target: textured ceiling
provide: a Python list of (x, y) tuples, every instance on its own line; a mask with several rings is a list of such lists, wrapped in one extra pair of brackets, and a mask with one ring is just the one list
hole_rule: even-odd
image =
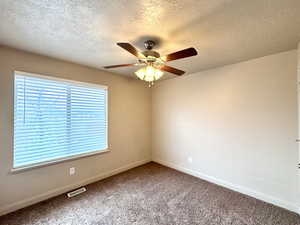
[[(171, 62), (167, 64), (191, 73), (219, 66), (296, 48), (297, 43), (300, 39), (300, 0), (143, 0), (6, 0), (0, 0), (0, 43), (5, 45), (98, 68), (106, 65), (128, 63), (135, 62), (135, 58), (117, 46), (115, 42), (129, 42), (143, 50), (143, 41), (150, 37), (160, 40), (160, 43), (156, 50), (162, 55), (189, 47), (194, 47), (200, 52), (198, 56)], [(136, 68), (115, 69), (110, 71), (131, 76)], [(174, 77), (170, 75), (166, 77)]]

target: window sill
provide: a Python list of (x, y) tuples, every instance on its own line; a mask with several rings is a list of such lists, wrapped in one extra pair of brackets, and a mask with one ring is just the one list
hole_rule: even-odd
[(80, 154), (63, 158), (55, 159), (56, 160), (47, 161), (39, 163), (32, 164), (24, 166), (16, 167), (17, 168), (12, 168), (10, 172), (13, 173), (19, 173), (25, 171), (32, 170), (32, 169), (44, 167), (56, 164), (63, 162), (75, 160), (79, 160), (78, 159), (92, 156), (104, 153), (110, 152), (110, 150), (108, 149), (103, 149), (105, 150), (92, 151), (94, 152)]

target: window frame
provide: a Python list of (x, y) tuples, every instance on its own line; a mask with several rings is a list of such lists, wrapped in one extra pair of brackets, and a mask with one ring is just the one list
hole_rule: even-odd
[[(108, 86), (104, 85), (78, 81), (61, 78), (54, 76), (50, 76), (14, 70), (13, 75), (13, 115), (12, 124), (13, 130), (12, 128), (13, 133), (12, 135), (13, 139), (12, 152), (11, 173), (15, 173), (32, 169), (37, 168), (43, 167), (68, 161), (75, 160), (86, 157), (97, 155), (104, 153), (110, 152), (109, 144), (108, 119), (108, 112), (109, 112), (108, 108), (109, 104), (108, 99), (109, 92), (108, 91)], [(74, 85), (83, 87), (100, 88), (106, 90), (106, 144), (107, 148), (93, 151), (60, 158), (45, 161), (37, 163), (34, 163), (18, 167), (14, 167), (14, 159), (15, 155), (14, 142), (15, 128), (14, 124), (15, 112), (16, 94), (15, 85), (15, 80), (17, 75), (38, 78), (47, 80), (56, 81), (69, 84), (74, 84)]]

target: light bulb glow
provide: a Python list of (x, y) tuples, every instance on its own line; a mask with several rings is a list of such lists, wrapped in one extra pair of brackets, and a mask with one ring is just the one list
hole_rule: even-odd
[(149, 82), (153, 82), (159, 79), (163, 76), (163, 72), (160, 70), (152, 66), (148, 66), (144, 67), (135, 72), (136, 76), (140, 79)]

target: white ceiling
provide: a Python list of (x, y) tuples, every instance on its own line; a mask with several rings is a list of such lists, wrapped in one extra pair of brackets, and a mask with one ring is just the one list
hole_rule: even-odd
[[(128, 63), (135, 62), (135, 58), (114, 43), (119, 42), (129, 42), (143, 50), (143, 41), (151, 37), (161, 40), (156, 50), (162, 55), (189, 47), (194, 47), (200, 52), (198, 56), (171, 62), (167, 64), (191, 73), (266, 55), (296, 48), (297, 43), (300, 39), (300, 0), (144, 0), (5, 0), (0, 0), (0, 44), (2, 44), (32, 52), (99, 68), (106, 65)], [(137, 68), (123, 68), (110, 70), (117, 73), (131, 76)], [(170, 75), (166, 77), (174, 77)]]

